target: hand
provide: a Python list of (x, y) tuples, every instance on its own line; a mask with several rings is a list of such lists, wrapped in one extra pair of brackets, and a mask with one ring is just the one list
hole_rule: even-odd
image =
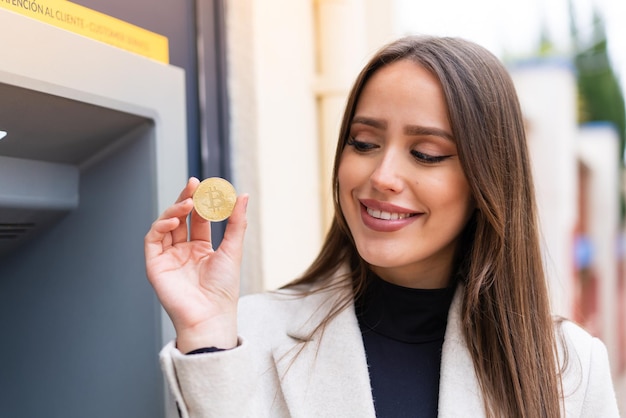
[[(247, 223), (246, 217), (247, 195), (239, 196), (225, 230), (224, 237), (218, 249), (214, 250), (211, 241), (211, 225), (194, 211), (192, 196), (199, 183), (198, 179), (191, 178), (175, 203), (167, 209), (152, 225), (144, 240), (147, 277), (174, 325), (177, 335), (177, 348), (184, 353), (197, 348), (214, 346), (220, 348), (231, 348), (237, 346), (237, 306), (239, 295), (240, 268), (244, 235)], [(187, 218), (191, 212), (191, 219), (188, 233)]]

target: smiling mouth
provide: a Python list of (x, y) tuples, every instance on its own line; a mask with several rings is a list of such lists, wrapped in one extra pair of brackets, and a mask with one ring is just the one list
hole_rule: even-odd
[(412, 217), (416, 215), (416, 213), (398, 213), (376, 210), (366, 207), (367, 213), (374, 218), (378, 219), (387, 220), (398, 220), (407, 218)]

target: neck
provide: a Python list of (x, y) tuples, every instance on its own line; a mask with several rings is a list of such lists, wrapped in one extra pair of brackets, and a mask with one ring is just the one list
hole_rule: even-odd
[(408, 288), (423, 289), (439, 289), (448, 287), (451, 282), (451, 268), (442, 269), (438, 268), (427, 269), (417, 272), (413, 269), (407, 269), (397, 268), (393, 269), (383, 268), (376, 266), (370, 266), (370, 270), (383, 280), (389, 283)]

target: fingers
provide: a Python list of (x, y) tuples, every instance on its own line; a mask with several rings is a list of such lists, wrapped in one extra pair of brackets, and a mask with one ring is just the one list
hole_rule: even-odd
[(247, 228), (247, 220), (246, 213), (249, 196), (246, 193), (238, 197), (232, 214), (229, 219), (225, 230), (224, 237), (220, 245), (220, 250), (223, 251), (238, 262), (241, 261), (243, 242), (246, 228)]
[(191, 198), (186, 199), (177, 203), (166, 210), (159, 219), (164, 219), (177, 218), (178, 221), (176, 227), (170, 232), (171, 236), (171, 244), (173, 245), (187, 240), (187, 223), (186, 221), (187, 217), (193, 208), (193, 202)]
[(156, 221), (152, 225), (144, 240), (144, 245), (147, 257), (149, 258), (162, 253), (164, 249), (178, 242), (187, 240), (187, 232), (186, 219), (193, 207), (192, 195), (199, 183), (198, 179), (192, 177), (188, 181), (184, 189), (182, 190), (174, 204), (166, 209)]
[(190, 235), (191, 240), (201, 240), (206, 242), (211, 243), (211, 222), (205, 219), (201, 216), (193, 209), (191, 216), (191, 220)]
[[(167, 247), (179, 242), (181, 233), (177, 232), (182, 228), (186, 229), (186, 217), (193, 208), (193, 202), (190, 197), (173, 205), (166, 209), (163, 213), (152, 225), (145, 238), (145, 243), (157, 244), (162, 247)], [(186, 239), (186, 232), (183, 238)], [(178, 234), (178, 239), (174, 236)]]
[[(187, 239), (188, 230), (187, 229), (187, 223), (186, 221), (187, 217), (191, 211), (191, 207), (190, 209), (178, 215), (180, 223), (176, 229), (172, 231), (172, 237), (173, 243), (185, 242)], [(191, 177), (188, 181), (185, 187), (181, 192), (176, 202), (177, 203), (182, 203), (187, 201), (188, 199), (191, 200), (192, 196), (199, 184), (199, 180), (195, 177)], [(184, 208), (187, 208), (186, 204)], [(173, 206), (176, 207), (176, 204)]]
[[(211, 223), (200, 216), (193, 210), (193, 201), (192, 197), (199, 183), (198, 179), (191, 177), (177, 199), (176, 203), (166, 209), (163, 213), (153, 224), (144, 241), (146, 256), (149, 259), (162, 253), (169, 247), (179, 243), (187, 241), (188, 235), (186, 220), (191, 212), (191, 221), (190, 236), (191, 240), (199, 240), (211, 243)], [(229, 219), (221, 246), (230, 257), (240, 261), (244, 235), (247, 224), (246, 212), (249, 195), (245, 194), (238, 197), (232, 214)]]
[(198, 186), (200, 182), (197, 178), (193, 177), (190, 177), (184, 189), (182, 190), (175, 203), (178, 203), (188, 198), (192, 197), (194, 192)]
[(173, 218), (159, 219), (153, 223), (152, 227), (146, 235), (144, 241), (144, 248), (146, 259), (150, 260), (163, 253), (164, 250), (171, 245), (170, 233), (179, 225), (179, 219), (175, 217)]

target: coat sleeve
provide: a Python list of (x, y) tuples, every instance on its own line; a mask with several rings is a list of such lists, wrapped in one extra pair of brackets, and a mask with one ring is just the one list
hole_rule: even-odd
[(237, 417), (248, 416), (250, 409), (249, 402), (252, 398), (257, 384), (257, 375), (251, 350), (246, 341), (240, 338), (238, 347), (231, 350), (219, 352), (189, 355), (182, 354), (175, 346), (175, 342), (171, 342), (164, 347), (160, 354), (160, 358), (162, 369), (179, 409), (182, 418)]
[(605, 346), (598, 338), (593, 338), (591, 344), (591, 350), (588, 381), (582, 406), (581, 417), (616, 418), (620, 417), (608, 359), (608, 354)]

